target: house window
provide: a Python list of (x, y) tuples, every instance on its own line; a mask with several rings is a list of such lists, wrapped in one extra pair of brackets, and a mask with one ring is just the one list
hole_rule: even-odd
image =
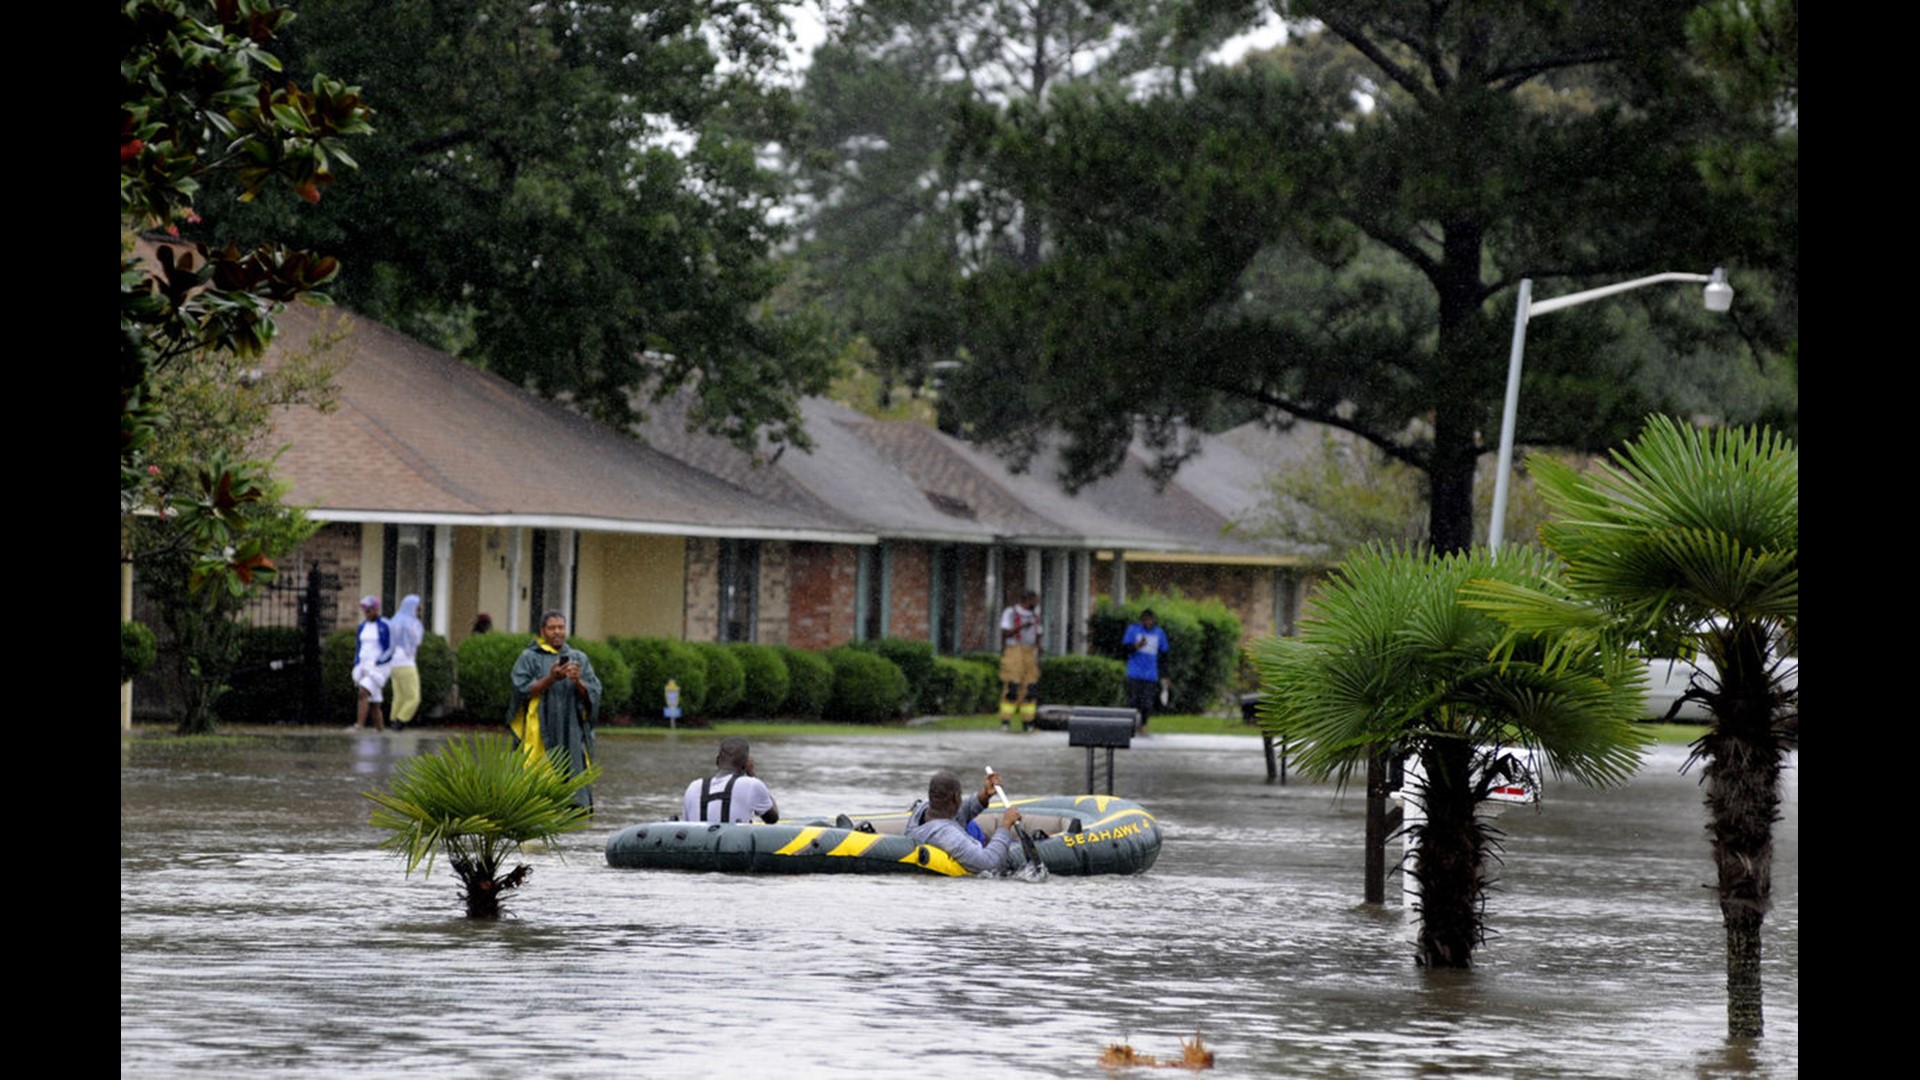
[(964, 612), (962, 585), (963, 581), (964, 549), (957, 545), (944, 545), (934, 549), (930, 601), (931, 639), (937, 653), (956, 655), (962, 652), (962, 632)]
[(858, 564), (856, 584), (856, 612), (855, 639), (861, 641), (882, 639), (887, 636), (891, 562), (890, 551), (885, 543), (858, 549)]
[(718, 640), (722, 642), (750, 642), (755, 640), (757, 612), (757, 590), (760, 555), (759, 541), (724, 539), (719, 542), (718, 580), (719, 596)]
[(430, 526), (389, 524), (384, 527), (381, 595), (385, 612), (390, 615), (398, 610), (401, 599), (410, 594), (420, 595), (422, 602), (418, 615), (424, 623), (431, 624), (432, 581), (433, 577), (434, 528)]

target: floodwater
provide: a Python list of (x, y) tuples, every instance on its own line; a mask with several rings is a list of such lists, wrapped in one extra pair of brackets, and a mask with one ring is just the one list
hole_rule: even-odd
[[(122, 740), (121, 1060), (123, 1075), (679, 1077), (1088, 1077), (1111, 1042), (1169, 1059), (1198, 1031), (1223, 1077), (1789, 1077), (1798, 1075), (1798, 771), (1786, 771), (1764, 957), (1767, 1036), (1754, 1042), (1726, 1040), (1723, 947), (1696, 775), (1680, 775), (1683, 748), (1658, 748), (1629, 787), (1600, 793), (1549, 780), (1543, 805), (1507, 812), (1505, 859), (1487, 909), (1491, 933), (1472, 972), (1426, 972), (1414, 967), (1395, 876), (1385, 909), (1362, 904), (1362, 799), (1319, 784), (1267, 785), (1258, 739), (1156, 734), (1115, 753), (1116, 791), (1155, 812), (1167, 840), (1147, 875), (1036, 881), (848, 876), (738, 876), (610, 869), (604, 840), (623, 825), (669, 817), (686, 782), (709, 768), (716, 739), (700, 733), (602, 737), (597, 825), (524, 857), (535, 870), (497, 924), (464, 920), (450, 870), (405, 876), (400, 858), (379, 849), (362, 792), (385, 784), (396, 761), (433, 750), (444, 735), (354, 736), (331, 732), (253, 735), (199, 744), (145, 737)], [(973, 776), (994, 765), (1014, 797), (1083, 791), (1087, 758), (1060, 734), (994, 732), (756, 739), (754, 756), (788, 818), (904, 807), (938, 767)]]

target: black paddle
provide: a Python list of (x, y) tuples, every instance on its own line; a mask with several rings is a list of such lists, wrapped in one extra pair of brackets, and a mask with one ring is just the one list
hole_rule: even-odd
[[(1039, 856), (1035, 843), (1026, 830), (1017, 820), (1010, 824), (1021, 845), (1027, 861), (1025, 866), (1020, 872), (1022, 876), (1033, 878), (1044, 877), (1047, 872), (1045, 864)], [(1011, 809), (1012, 804), (1003, 787), (996, 782), (994, 789), (1004, 807)], [(990, 765), (985, 767), (987, 775), (992, 775), (994, 771)]]

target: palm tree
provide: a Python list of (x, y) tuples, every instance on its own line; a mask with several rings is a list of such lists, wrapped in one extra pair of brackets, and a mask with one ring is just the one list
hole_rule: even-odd
[(597, 765), (570, 776), (562, 749), (548, 759), (532, 757), (500, 736), (454, 739), (434, 755), (402, 761), (396, 768), (390, 792), (366, 792), (377, 805), (370, 822), (394, 833), (380, 844), (406, 856), (408, 875), (425, 860), (428, 875), (437, 853), (444, 853), (462, 884), (468, 917), (491, 919), (501, 915), (501, 894), (524, 883), (532, 868), (522, 863), (503, 875), (502, 868), (525, 841), (546, 840), (588, 826), (592, 811), (574, 804), (575, 793), (598, 777)]
[(1712, 718), (1686, 765), (1704, 762), (1703, 783), (1726, 938), (1729, 1035), (1754, 1038), (1762, 1034), (1761, 927), (1770, 904), (1772, 825), (1778, 818), (1778, 778), (1788, 752), (1797, 747), (1797, 685), (1783, 686), (1781, 661), (1797, 649), (1798, 454), (1793, 442), (1764, 428), (1700, 430), (1656, 416), (1610, 462), (1584, 474), (1552, 461), (1529, 461), (1552, 514), (1541, 538), (1566, 564), (1564, 595), (1491, 584), (1473, 589), (1474, 603), (1524, 634), (1559, 631), (1563, 641), (1610, 641), (1661, 656), (1696, 654), (1710, 662), (1715, 675), (1697, 679), (1686, 695), (1703, 703)]
[(1345, 785), (1378, 746), (1418, 756), (1425, 788), (1411, 792), (1425, 810), (1425, 822), (1412, 827), (1421, 924), (1415, 960), (1423, 966), (1465, 968), (1482, 939), (1489, 860), (1497, 854), (1497, 833), (1478, 812), (1497, 776), (1496, 764), (1508, 748), (1531, 748), (1551, 772), (1594, 785), (1619, 784), (1631, 776), (1648, 736), (1634, 724), (1644, 686), (1639, 666), (1596, 649), (1577, 656), (1562, 649), (1548, 667), (1545, 642), (1516, 644), (1502, 661), (1490, 658), (1507, 631), (1501, 623), (1459, 604), (1456, 592), (1468, 581), (1486, 578), (1533, 585), (1550, 579), (1555, 567), (1542, 553), (1510, 548), (1496, 563), (1484, 549), (1444, 555), (1373, 545), (1348, 558), (1319, 592), (1297, 639), (1268, 638), (1253, 647), (1263, 686), (1262, 725), (1289, 742), (1301, 771)]

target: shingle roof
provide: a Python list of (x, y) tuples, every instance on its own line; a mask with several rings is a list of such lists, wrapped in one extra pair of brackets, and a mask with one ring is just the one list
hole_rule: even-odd
[(885, 538), (958, 542), (991, 542), (1291, 560), (1300, 552), (1267, 541), (1246, 539), (1234, 527), (1263, 497), (1264, 464), (1229, 444), (1202, 439), (1203, 451), (1169, 484), (1157, 490), (1145, 471), (1150, 456), (1136, 449), (1119, 472), (1068, 496), (1054, 478), (1058, 457), (1046, 450), (1021, 474), (991, 453), (918, 422), (876, 420), (827, 399), (808, 398), (801, 406), (814, 451), (762, 452), (760, 464), (722, 440), (686, 431), (684, 417), (691, 400), (684, 395), (652, 406), (640, 432), (650, 444), (770, 498), (841, 515)]
[[(350, 520), (482, 518), (498, 523), (541, 524), (610, 530), (872, 542), (872, 534), (833, 514), (770, 501), (364, 318), (339, 313), (347, 334), (329, 355), (337, 361), (338, 409), (326, 415), (308, 407), (282, 408), (275, 417), (273, 438), (286, 447), (275, 472), (291, 484), (290, 501), (315, 507), (315, 517)], [(296, 306), (281, 314), (275, 353), (302, 348), (324, 332), (321, 316), (311, 307)]]

